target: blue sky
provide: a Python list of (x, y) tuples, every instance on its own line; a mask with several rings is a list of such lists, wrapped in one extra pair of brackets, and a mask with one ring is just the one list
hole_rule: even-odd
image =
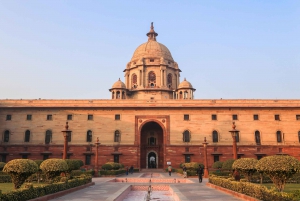
[(107, 99), (111, 97), (108, 90), (119, 77), (124, 81), (124, 75), (123, 71), (130, 60), (135, 49), (141, 44), (147, 41), (146, 33), (150, 30), (150, 23), (154, 22), (155, 30), (158, 34), (157, 41), (167, 46), (182, 72), (180, 78), (181, 82), (185, 77), (196, 88), (195, 99), (300, 99), (300, 1), (259, 0), (215, 1), (163, 1), (159, 0), (143, 1), (73, 1), (50, 0), (46, 1), (30, 0), (26, 1), (0, 0), (0, 99)]

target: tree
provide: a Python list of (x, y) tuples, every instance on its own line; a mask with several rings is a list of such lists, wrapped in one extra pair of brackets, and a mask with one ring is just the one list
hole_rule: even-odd
[(37, 164), (33, 161), (28, 159), (16, 159), (10, 161), (4, 166), (3, 171), (7, 173), (11, 176), (12, 182), (14, 184), (14, 188), (16, 189), (20, 188), (27, 178), (38, 170)]
[(60, 159), (47, 159), (41, 163), (40, 168), (46, 175), (48, 181), (49, 181), (55, 178), (55, 177), (60, 175), (60, 173), (68, 171), (68, 164), (64, 161), (66, 160)]
[(219, 161), (215, 161), (217, 162), (214, 162), (212, 166), (214, 169), (218, 169), (222, 168), (223, 162)]
[(246, 178), (250, 183), (253, 173), (257, 172), (256, 171), (256, 165), (258, 161), (257, 159), (251, 158), (243, 158), (235, 160), (232, 166), (232, 169), (235, 169), (241, 172)]
[(257, 171), (263, 172), (264, 173), (269, 176), (270, 180), (271, 179), (275, 186), (280, 192), (283, 191), (286, 181), (289, 178), (294, 174), (300, 170), (300, 161), (295, 158), (290, 156), (280, 155), (276, 155), (274, 156), (270, 156), (264, 157), (257, 162), (256, 167)]

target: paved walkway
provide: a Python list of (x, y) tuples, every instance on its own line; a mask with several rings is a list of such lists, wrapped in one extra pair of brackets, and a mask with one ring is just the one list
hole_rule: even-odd
[[(98, 178), (93, 178), (93, 182), (95, 182), (95, 185), (89, 187), (69, 194), (52, 200), (53, 201), (90, 201), (112, 201), (126, 189), (131, 185), (144, 185), (148, 183), (128, 183), (106, 182), (115, 178), (111, 177), (100, 177)], [(195, 183), (176, 183), (168, 184), (173, 190), (177, 194), (181, 201), (197, 200), (206, 201), (235, 201), (242, 200), (227, 194), (219, 191), (206, 186), (207, 179), (204, 179), (202, 183), (199, 183), (197, 178), (187, 178)], [(140, 177), (145, 173), (137, 173), (131, 174), (127, 176), (125, 175), (116, 178), (135, 178)], [(173, 173), (171, 177), (166, 173), (160, 173), (163, 178), (182, 178), (182, 176), (175, 173)], [(160, 182), (156, 184), (161, 184)]]

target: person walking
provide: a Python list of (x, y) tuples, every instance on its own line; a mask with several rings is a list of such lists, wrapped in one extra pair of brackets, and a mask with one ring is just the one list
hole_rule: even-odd
[(203, 171), (203, 169), (200, 164), (197, 170), (198, 177), (199, 179), (199, 183), (203, 182), (202, 181)]
[(170, 164), (168, 167), (168, 171), (170, 177), (171, 176), (172, 168)]
[(129, 167), (127, 165), (126, 170), (126, 175), (128, 175), (129, 171)]
[(184, 178), (187, 178), (187, 169), (185, 165), (183, 165), (182, 170), (183, 168), (183, 172)]
[(132, 164), (130, 168), (130, 173), (133, 174), (134, 170), (134, 168)]

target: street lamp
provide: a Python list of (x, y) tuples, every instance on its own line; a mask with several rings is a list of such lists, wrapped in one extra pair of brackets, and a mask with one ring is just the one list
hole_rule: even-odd
[(231, 133), (233, 141), (233, 159), (237, 160), (235, 159), (239, 158), (237, 156), (237, 147), (236, 136), (237, 136), (239, 132), (240, 131), (236, 130), (236, 126), (234, 121), (232, 125), (232, 130), (228, 131)]
[(208, 171), (208, 167), (207, 152), (207, 144), (208, 144), (206, 140), (206, 137), (204, 137), (204, 142), (202, 143), (204, 148), (204, 173), (203, 177), (206, 178), (208, 178), (209, 173)]
[(97, 137), (97, 141), (95, 142), (96, 148), (95, 163), (95, 177), (98, 177), (98, 148), (101, 143), (99, 141), (99, 137)]
[(66, 122), (65, 130), (62, 131), (64, 138), (64, 146), (63, 155), (63, 159), (67, 159), (68, 142), (68, 138), (71, 134), (72, 131), (69, 130), (68, 122)]

